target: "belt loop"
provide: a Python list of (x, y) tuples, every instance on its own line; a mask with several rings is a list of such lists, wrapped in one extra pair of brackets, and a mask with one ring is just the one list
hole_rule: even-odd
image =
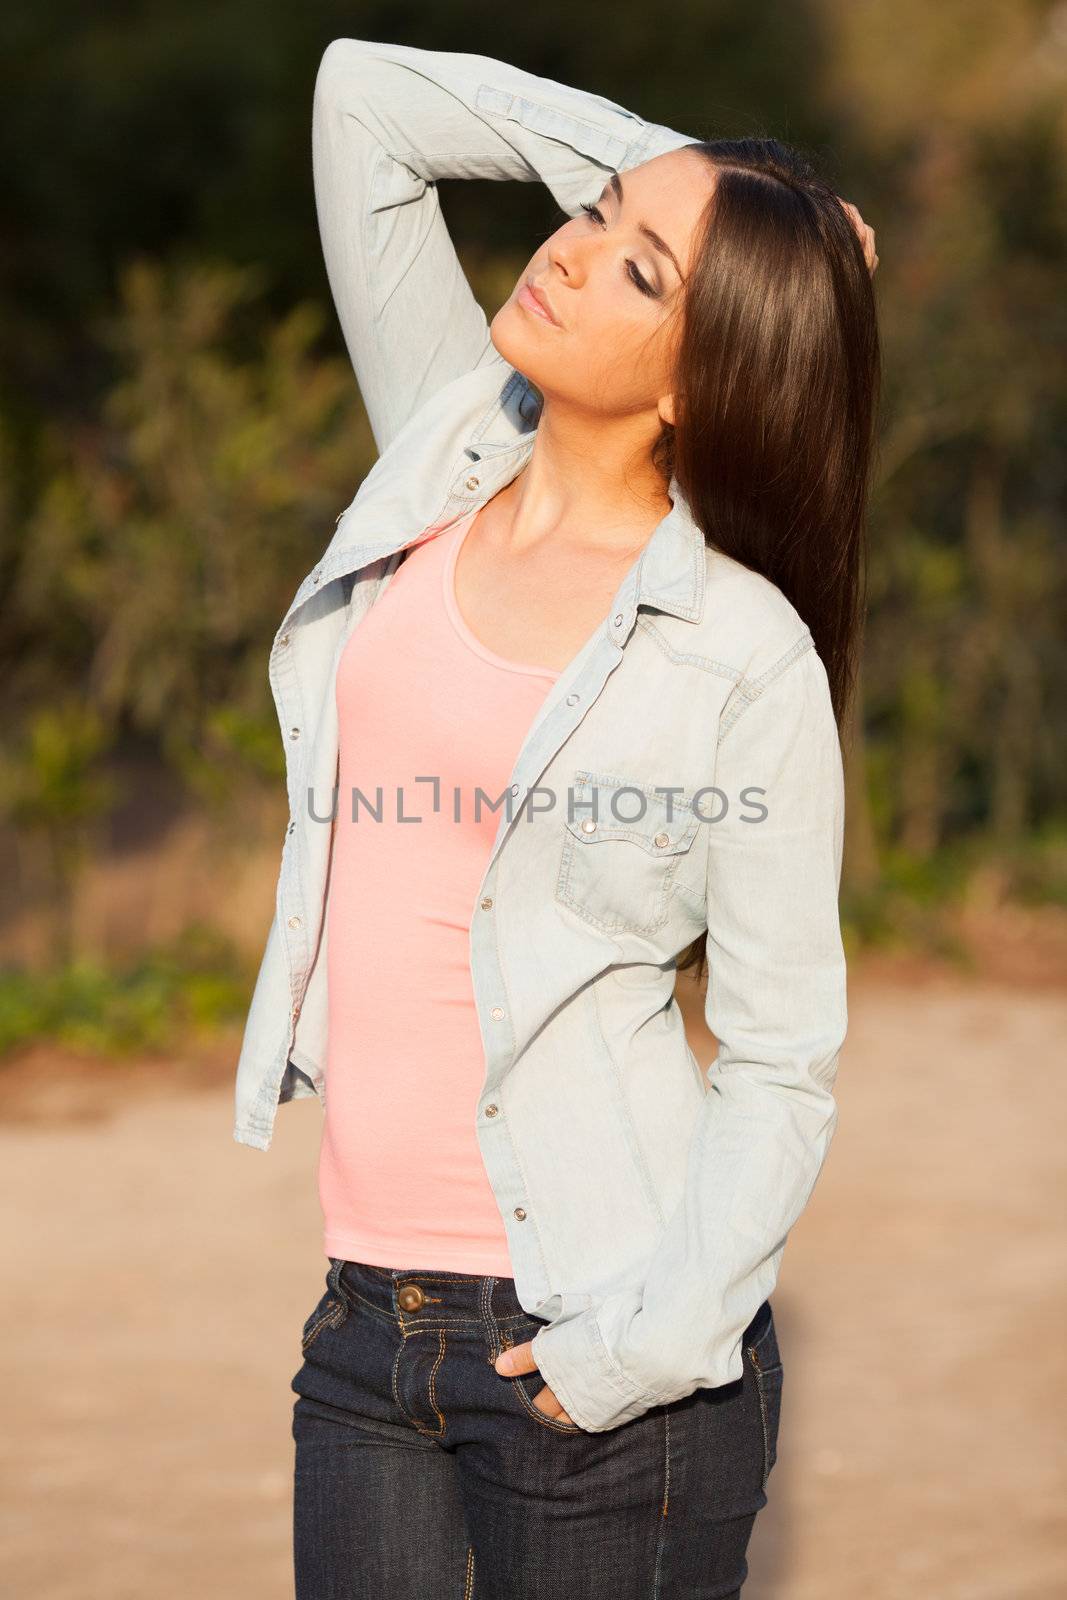
[(331, 1266), (327, 1276), (327, 1282), (330, 1289), (343, 1303), (351, 1309), (351, 1302), (341, 1280), (345, 1262), (344, 1258), (336, 1258), (330, 1257)]

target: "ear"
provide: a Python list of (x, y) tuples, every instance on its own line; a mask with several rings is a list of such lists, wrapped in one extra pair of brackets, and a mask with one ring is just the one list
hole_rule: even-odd
[(661, 420), (669, 425), (674, 426), (675, 420), (673, 395), (669, 394), (661, 398), (658, 408)]

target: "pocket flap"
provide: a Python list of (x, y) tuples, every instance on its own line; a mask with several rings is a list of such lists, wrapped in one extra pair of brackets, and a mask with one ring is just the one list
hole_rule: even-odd
[(700, 821), (684, 793), (663, 794), (646, 785), (617, 776), (583, 772), (575, 775), (574, 792), (575, 816), (565, 816), (565, 825), (574, 838), (587, 846), (610, 840), (630, 840), (654, 856), (669, 856), (684, 853), (692, 847)]

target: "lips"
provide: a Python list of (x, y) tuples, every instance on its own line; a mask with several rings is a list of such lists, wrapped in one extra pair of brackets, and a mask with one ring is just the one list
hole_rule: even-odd
[(561, 325), (544, 293), (528, 279), (523, 283), (519, 298), (526, 303), (529, 308), (557, 327)]

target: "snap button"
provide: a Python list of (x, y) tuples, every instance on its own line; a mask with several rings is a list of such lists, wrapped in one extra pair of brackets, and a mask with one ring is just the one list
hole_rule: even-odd
[(418, 1285), (410, 1284), (402, 1287), (398, 1293), (398, 1303), (403, 1310), (411, 1312), (419, 1310), (425, 1304), (426, 1296)]
[(492, 1104), (485, 1108), (485, 1115), (488, 1117), (493, 1117), (497, 1115), (499, 1110), (498, 1105)]
[(481, 909), (486, 910), (492, 909), (493, 901), (492, 897), (486, 896), (480, 902)]
[(499, 1006), (496, 1006), (492, 1008), (490, 1015), (495, 1020), (500, 1020), (504, 1018), (505, 1012), (503, 1008)]
[(520, 1206), (515, 1208), (514, 1213), (515, 1217), (520, 1221), (526, 1219), (527, 1213), (523, 1207)]
[(312, 575), (312, 582), (317, 585), (320, 581), (321, 577), (321, 568), (316, 568)]
[(617, 627), (622, 625), (624, 619), (623, 614), (619, 613), (614, 618), (614, 622)]
[(572, 706), (578, 703), (580, 699), (579, 695), (572, 693), (567, 696), (566, 703), (567, 705)]
[(299, 727), (293, 727), (290, 731), (290, 738), (294, 740), (298, 739), (300, 735), (300, 731)]
[(654, 837), (654, 843), (659, 847), (664, 847), (670, 843), (670, 835), (665, 832), (659, 832)]
[(585, 818), (581, 824), (581, 830), (587, 834), (593, 833), (597, 826), (596, 821), (590, 818)]
[(281, 647), (288, 646), (290, 639), (290, 634), (286, 633), (280, 637), (278, 642)]
[(474, 490), (479, 486), (480, 478), (475, 475), (471, 475), (466, 480), (465, 486), (469, 490)]
[(300, 916), (295, 915), (288, 918), (288, 927), (295, 929), (299, 928), (302, 924), (302, 920)]

